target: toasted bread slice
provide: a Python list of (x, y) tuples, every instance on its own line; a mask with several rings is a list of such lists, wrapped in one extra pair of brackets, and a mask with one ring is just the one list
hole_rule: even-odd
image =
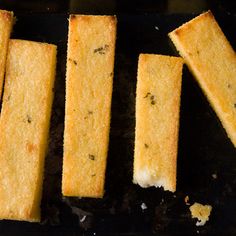
[(158, 187), (163, 186), (165, 190), (176, 191), (176, 167), (178, 138), (179, 118), (181, 84), (183, 60), (179, 57), (173, 57), (160, 55), (144, 54), (140, 54), (138, 66), (137, 91), (136, 100), (136, 121), (135, 140), (134, 163), (134, 169), (133, 182), (143, 187), (155, 186)]
[(63, 195), (68, 196), (93, 197), (95, 198), (103, 196), (104, 192), (105, 173), (109, 138), (111, 105), (113, 77), (114, 58), (116, 33), (116, 18), (112, 16), (71, 15), (69, 21), (68, 53), (67, 58), (66, 93), (65, 127), (64, 136), (64, 149), (63, 170), (62, 189)]
[(50, 119), (51, 108), (53, 97), (53, 87), (55, 74), (56, 56), (56, 47), (52, 45), (21, 40), (10, 40), (6, 68), (6, 76), (1, 117), (0, 118), (0, 219), (5, 219), (29, 221), (40, 221), (40, 206), (43, 176), (44, 162)]
[(220, 28), (211, 12), (209, 11), (202, 14), (171, 32), (169, 35), (180, 54), (184, 59), (186, 63), (195, 76), (199, 84), (219, 118), (228, 135), (235, 147), (236, 147), (236, 54)]
[(7, 52), (8, 44), (13, 23), (13, 12), (3, 11), (5, 10), (0, 10), (0, 99), (1, 101), (3, 83), (5, 71), (5, 67)]

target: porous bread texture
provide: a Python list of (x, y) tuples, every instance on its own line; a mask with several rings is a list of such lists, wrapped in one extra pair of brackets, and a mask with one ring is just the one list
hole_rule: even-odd
[(205, 223), (209, 220), (209, 216), (210, 216), (212, 210), (212, 206), (210, 205), (203, 205), (199, 203), (195, 202), (194, 204), (190, 206), (190, 210), (192, 218), (197, 218), (196, 226), (201, 226), (205, 225)]

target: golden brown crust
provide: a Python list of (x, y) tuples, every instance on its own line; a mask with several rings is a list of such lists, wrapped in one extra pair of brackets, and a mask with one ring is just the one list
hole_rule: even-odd
[[(193, 24), (189, 24), (188, 22), (186, 23), (183, 24), (183, 25), (171, 32), (171, 34), (175, 34), (179, 36), (180, 36), (183, 31), (183, 33), (187, 30), (191, 30), (194, 26)], [(208, 11), (203, 13), (199, 16), (191, 20), (192, 21), (190, 22), (195, 24), (200, 21), (204, 20), (204, 18), (212, 18), (214, 21), (215, 19), (211, 11), (210, 10)]]
[(202, 14), (169, 33), (171, 39), (188, 66), (193, 73), (200, 86), (217, 114), (234, 146), (236, 146), (236, 111), (235, 107), (236, 95), (236, 54), (220, 28), (211, 12), (209, 11)]
[(13, 12), (3, 11), (5, 10), (0, 10), (0, 52), (0, 99), (1, 101), (2, 90), (4, 77), (5, 69), (6, 58), (7, 52), (8, 44), (13, 23)]
[(1, 12), (0, 16), (2, 19), (7, 21), (12, 22), (13, 14), (13, 12), (3, 11), (5, 10), (0, 10), (0, 14)]
[(112, 88), (116, 31), (116, 21), (114, 16), (108, 16), (72, 15), (69, 19), (69, 31), (67, 61), (66, 92), (66, 110), (65, 121), (64, 144), (63, 170), (62, 189), (63, 195), (68, 196), (93, 197), (102, 197), (104, 193), (105, 171), (109, 137), (110, 116)]
[(163, 186), (165, 190), (174, 191), (176, 190), (176, 165), (178, 138), (179, 120), (180, 97), (181, 87), (181, 79), (183, 62), (181, 58), (158, 55), (150, 54), (140, 54), (138, 66), (137, 95), (136, 100), (136, 122), (135, 143), (134, 166), (134, 183), (136, 183), (143, 187), (155, 186), (158, 187)]
[(0, 120), (0, 133), (1, 137), (0, 142), (0, 219), (5, 219), (30, 221), (40, 221), (40, 206), (43, 176), (44, 160), (47, 143), (47, 136), (49, 128), (50, 115), (53, 96), (52, 88), (54, 83), (56, 60), (56, 46), (22, 40), (10, 40), (7, 60), (6, 73), (6, 77), (1, 115)]

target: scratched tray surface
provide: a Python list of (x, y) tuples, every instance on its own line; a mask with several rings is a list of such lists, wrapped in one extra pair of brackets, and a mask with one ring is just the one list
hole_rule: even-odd
[[(48, 153), (45, 166), (45, 175), (42, 204), (42, 220), (41, 224), (9, 221), (1, 221), (0, 226), (0, 235), (26, 234), (43, 235), (71, 235), (76, 232), (91, 235), (116, 235), (120, 234), (139, 235), (232, 235), (236, 235), (236, 152), (212, 109), (191, 75), (184, 67), (182, 90), (178, 166), (177, 192), (173, 194), (157, 188), (144, 189), (132, 184), (132, 168), (134, 143), (136, 74), (138, 54), (142, 52), (149, 53), (159, 53), (169, 55), (177, 55), (166, 34), (195, 15), (118, 15), (118, 26), (116, 56), (112, 108), (112, 114), (110, 138), (108, 161), (106, 176), (105, 195), (103, 199), (92, 199), (64, 198), (61, 194), (61, 177), (62, 171), (65, 87), (66, 48), (67, 42), (67, 15), (45, 14), (30, 14), (28, 15), (18, 15), (12, 38), (17, 38), (54, 43), (58, 45), (58, 60), (54, 102), (51, 123)], [(197, 228), (184, 201), (186, 194), (190, 199), (190, 203), (197, 202), (212, 204), (213, 210), (208, 223), (203, 227)], [(236, 17), (229, 15), (217, 15), (217, 19), (233, 47), (235, 48)], [(216, 174), (217, 178), (213, 179), (212, 174)]]

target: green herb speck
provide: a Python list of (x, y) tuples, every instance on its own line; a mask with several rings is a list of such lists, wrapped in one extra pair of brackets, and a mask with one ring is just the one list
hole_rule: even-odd
[(30, 123), (32, 122), (32, 118), (28, 115), (27, 116), (27, 122)]
[(109, 48), (109, 45), (105, 44), (104, 46), (94, 49), (94, 53), (97, 53), (101, 55), (104, 55)]
[(90, 154), (89, 155), (89, 159), (94, 161), (95, 160), (95, 156)]

